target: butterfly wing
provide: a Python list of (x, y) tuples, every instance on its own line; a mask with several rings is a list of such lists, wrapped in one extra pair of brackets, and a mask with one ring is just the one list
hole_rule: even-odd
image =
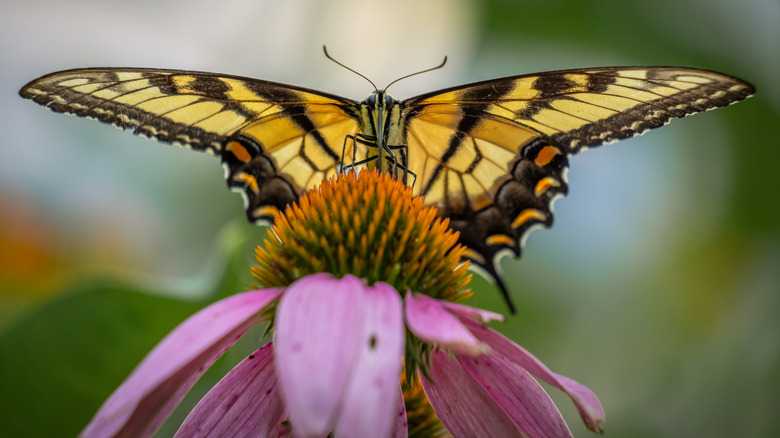
[[(486, 81), (427, 94), (405, 101), (392, 138), (403, 138), (408, 148), (408, 170), (415, 175), (414, 191), (450, 219), (450, 225), (461, 233), (460, 241), (468, 247), (467, 257), (486, 270), (504, 288), (498, 270), (497, 255), (506, 249), (520, 256), (522, 240), (535, 225), (552, 225), (551, 200), (567, 191), (565, 176), (569, 156), (584, 148), (634, 136), (679, 117), (739, 101), (753, 94), (752, 86), (735, 78), (710, 71), (682, 68), (609, 67), (540, 73)], [(360, 106), (355, 101), (297, 87), (241, 77), (185, 71), (150, 69), (78, 69), (50, 74), (25, 85), (20, 94), (56, 111), (94, 118), (149, 137), (221, 156), (229, 186), (244, 192), (249, 220), (269, 219), (276, 210), (297, 199), (298, 195), (338, 171), (346, 138), (363, 133)]]
[(276, 210), (297, 199), (301, 192), (314, 186), (324, 179), (337, 173), (345, 136), (360, 133), (359, 112), (356, 102), (331, 95), (292, 86), (242, 77), (187, 71), (151, 69), (112, 69), (96, 68), (57, 72), (34, 80), (21, 89), (20, 94), (55, 111), (93, 118), (161, 141), (180, 145), (220, 156), (225, 167), (228, 186), (245, 194), (247, 215), (251, 222), (270, 218)]
[(468, 257), (491, 274), (501, 285), (497, 255), (507, 249), (519, 257), (523, 239), (534, 226), (552, 224), (552, 199), (567, 192), (565, 174), (569, 156), (587, 148), (634, 136), (665, 124), (671, 119), (730, 104), (749, 97), (754, 91), (750, 85), (738, 79), (711, 71), (671, 67), (608, 67), (560, 71), (511, 77), (481, 82), (419, 96), (406, 101), (401, 119), (406, 131), (410, 170), (418, 175), (415, 190), (450, 219), (451, 226), (461, 233), (460, 241), (468, 247)]

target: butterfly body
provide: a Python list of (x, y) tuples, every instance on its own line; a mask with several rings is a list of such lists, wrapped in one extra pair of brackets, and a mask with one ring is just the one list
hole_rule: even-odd
[(408, 152), (408, 148), (405, 143), (405, 130), (401, 118), (403, 104), (384, 92), (377, 90), (360, 104), (360, 122), (357, 135), (345, 137), (345, 143), (343, 148), (341, 165), (343, 170), (353, 169), (358, 166), (364, 166), (370, 169), (376, 168), (383, 172), (389, 172), (405, 182), (408, 175), (408, 163), (406, 159)]
[(249, 221), (271, 220), (273, 214), (322, 181), (344, 171), (365, 167), (393, 173), (438, 210), (460, 234), (460, 242), (468, 248), (465, 256), (493, 276), (502, 286), (497, 259), (505, 250), (519, 256), (523, 240), (534, 227), (552, 225), (551, 203), (568, 190), (565, 174), (570, 156), (587, 148), (638, 135), (680, 117), (747, 99), (755, 90), (746, 82), (717, 72), (680, 67), (606, 67), (549, 72), (496, 79), (446, 89), (400, 101), (379, 90), (361, 102), (290, 85), (228, 75), (175, 70), (122, 68), (69, 70), (46, 75), (27, 84), (19, 93), (53, 110), (93, 118), (163, 141), (214, 154), (222, 159), (228, 185), (244, 195)]

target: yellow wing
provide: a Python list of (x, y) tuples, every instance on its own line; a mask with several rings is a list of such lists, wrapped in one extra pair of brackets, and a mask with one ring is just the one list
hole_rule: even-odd
[(338, 172), (345, 136), (359, 133), (359, 109), (355, 101), (297, 87), (242, 77), (186, 71), (151, 69), (112, 69), (96, 68), (57, 72), (34, 80), (21, 89), (20, 94), (55, 111), (93, 118), (139, 134), (220, 156), (227, 169), (228, 185), (246, 195), (248, 218), (252, 221), (270, 218), (274, 211), (297, 199), (299, 194)]
[(407, 100), (401, 115), (408, 146), (409, 170), (417, 175), (415, 193), (426, 196), (426, 202), (438, 207), (443, 215), (451, 219), (451, 226), (461, 233), (460, 241), (469, 248), (468, 257), (491, 273), (500, 283), (496, 255), (505, 248), (519, 256), (522, 242), (532, 225), (552, 225), (551, 202), (554, 196), (567, 193), (565, 174), (569, 156), (587, 148), (634, 136), (663, 125), (671, 119), (734, 103), (753, 94), (754, 88), (739, 79), (711, 71), (672, 67), (608, 67), (550, 72), (491, 80), (434, 92)]
[[(449, 218), (451, 227), (460, 232), (460, 241), (469, 248), (466, 256), (494, 276), (512, 305), (498, 271), (497, 254), (507, 249), (519, 256), (522, 240), (534, 225), (552, 225), (551, 201), (568, 190), (565, 175), (569, 156), (585, 148), (627, 138), (662, 125), (670, 119), (730, 104), (750, 96), (754, 91), (750, 85), (738, 79), (715, 72), (685, 68), (610, 67), (551, 72), (490, 80), (422, 95), (386, 109), (392, 114), (385, 146), (396, 151), (404, 170), (413, 176), (415, 194), (426, 195), (426, 203), (438, 207), (441, 215)], [(371, 154), (381, 153), (370, 124), (376, 114), (361, 114), (367, 107), (352, 100), (292, 86), (228, 75), (159, 69), (78, 69), (50, 74), (25, 85), (19, 94), (57, 111), (94, 118), (143, 135), (221, 156), (229, 186), (244, 193), (249, 220), (267, 219), (308, 189), (341, 170), (341, 166), (374, 165)], [(348, 143), (353, 149), (350, 162), (340, 163)]]

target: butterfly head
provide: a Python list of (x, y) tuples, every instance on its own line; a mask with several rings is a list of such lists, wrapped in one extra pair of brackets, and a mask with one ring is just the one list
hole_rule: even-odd
[(397, 101), (391, 96), (383, 91), (378, 90), (373, 93), (361, 103), (361, 106), (366, 107), (370, 111), (376, 113), (383, 113), (394, 106)]
[(400, 102), (395, 99), (384, 91), (376, 90), (363, 101), (360, 106), (364, 124), (363, 129), (365, 134), (376, 139), (376, 146), (392, 144), (403, 140), (393, 135), (397, 130), (396, 128), (398, 124), (400, 115)]

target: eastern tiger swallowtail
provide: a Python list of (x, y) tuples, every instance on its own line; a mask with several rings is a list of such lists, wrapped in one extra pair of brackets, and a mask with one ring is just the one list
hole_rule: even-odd
[(296, 200), (300, 194), (341, 171), (361, 165), (395, 173), (450, 220), (450, 226), (460, 233), (460, 242), (468, 248), (465, 256), (495, 278), (511, 308), (512, 304), (499, 272), (498, 256), (508, 250), (519, 257), (523, 239), (535, 225), (552, 225), (551, 201), (568, 190), (565, 175), (569, 156), (585, 149), (641, 134), (679, 117), (731, 104), (751, 96), (755, 90), (747, 82), (712, 71), (680, 67), (601, 67), (547, 72), (489, 80), (450, 88), (399, 101), (378, 89), (362, 102), (304, 88), (243, 77), (190, 71), (134, 68), (94, 68), (70, 70), (49, 74), (24, 85), (19, 94), (55, 111), (89, 117), (166, 142), (221, 156), (229, 186), (244, 193), (249, 221), (269, 220), (277, 210)]

